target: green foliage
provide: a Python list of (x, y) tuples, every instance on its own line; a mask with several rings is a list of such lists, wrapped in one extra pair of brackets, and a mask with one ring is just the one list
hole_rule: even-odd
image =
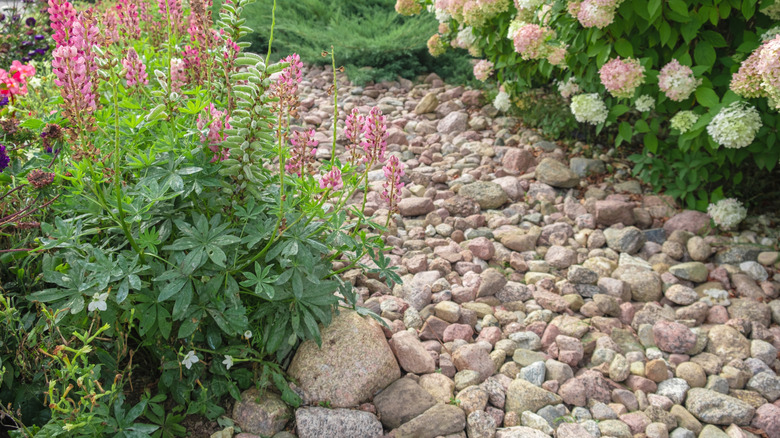
[[(566, 10), (575, 2), (563, 0), (551, 0), (534, 11), (517, 11), (512, 3), (507, 11), (491, 17), (484, 26), (474, 29), (476, 42), (470, 51), (478, 51), (495, 64), (495, 80), (516, 98), (529, 89), (549, 85), (553, 79), (562, 80), (574, 77), (583, 93), (598, 93), (609, 110), (609, 117), (595, 129), (602, 141), (634, 151), (641, 148), (642, 152), (629, 156), (636, 164), (634, 172), (642, 179), (680, 199), (690, 208), (705, 209), (708, 203), (725, 195), (746, 194), (751, 198), (761, 193), (739, 185), (745, 174), (756, 174), (771, 180), (780, 159), (780, 146), (777, 141), (780, 118), (764, 98), (745, 99), (759, 111), (763, 125), (750, 145), (740, 149), (728, 149), (717, 144), (707, 133), (707, 125), (722, 108), (742, 99), (729, 89), (731, 78), (741, 64), (761, 43), (761, 35), (775, 23), (759, 10), (770, 6), (774, 1), (740, 0), (672, 1), (652, 0), (648, 2), (623, 1), (616, 10), (614, 21), (602, 29), (595, 27), (586, 28)], [(554, 43), (567, 46), (565, 68), (554, 66), (545, 58), (525, 60), (516, 52), (512, 39), (506, 38), (512, 19), (547, 26), (555, 32)], [(631, 98), (615, 98), (607, 93), (599, 78), (599, 68), (615, 57), (636, 58), (644, 68), (645, 80)], [(690, 68), (702, 82), (692, 95), (681, 102), (672, 101), (658, 88), (658, 72), (673, 59)], [(681, 133), (670, 128), (669, 119), (681, 110), (692, 110), (701, 117), (689, 132)], [(636, 99), (643, 95), (651, 96), (655, 103), (654, 110), (642, 112), (634, 109)], [(448, 42), (457, 35), (460, 23), (452, 20), (442, 39)], [(553, 117), (554, 123), (565, 124), (562, 117)], [(532, 112), (529, 119), (543, 120)], [(433, 2), (420, 0), (427, 6)], [(541, 14), (542, 7), (550, 9)]]
[(557, 93), (542, 89), (537, 89), (520, 93), (516, 101), (518, 109), (518, 116), (528, 126), (536, 128), (547, 137), (553, 138), (570, 137), (579, 127), (568, 107), (568, 103)]
[[(360, 84), (373, 81), (395, 80), (399, 75), (406, 78), (413, 78), (417, 75), (434, 72), (445, 78), (465, 81), (470, 75), (471, 67), (465, 55), (451, 53), (444, 62), (438, 62), (427, 53), (426, 42), (428, 37), (436, 32), (437, 22), (430, 16), (402, 17), (393, 10), (395, 0), (367, 0), (363, 1), (341, 0), (332, 1), (322, 0), (279, 0), (276, 9), (276, 34), (273, 42), (272, 55), (276, 60), (294, 52), (299, 54), (304, 62), (319, 64), (330, 64), (330, 59), (322, 56), (322, 51), (330, 51), (333, 45), (339, 62), (343, 66), (352, 81)], [(264, 1), (253, 4), (248, 10), (247, 24), (256, 29), (267, 29), (271, 27), (273, 2)], [(264, 53), (268, 50), (267, 34), (259, 33), (249, 37), (253, 50)]]

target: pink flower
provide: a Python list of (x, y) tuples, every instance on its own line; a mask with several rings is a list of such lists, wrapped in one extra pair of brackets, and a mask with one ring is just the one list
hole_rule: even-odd
[(333, 167), (329, 172), (324, 175), (320, 181), (319, 185), (321, 189), (326, 189), (339, 190), (343, 188), (343, 184), (341, 171), (338, 167)]
[(602, 66), (599, 71), (601, 82), (614, 97), (623, 98), (630, 98), (634, 93), (637, 87), (641, 85), (644, 81), (644, 67), (641, 66), (638, 60), (630, 58), (623, 60), (619, 57), (611, 60)]
[(71, 3), (66, 0), (48, 0), (49, 7), (47, 11), (50, 17), (51, 26), (54, 31), (52, 37), (58, 46), (66, 44), (68, 39), (70, 30), (76, 17), (76, 13)]
[(298, 95), (297, 97), (298, 85), (302, 79), (302, 69), (303, 65), (298, 54), (294, 53), (281, 60), (282, 61), (290, 64), (283, 69), (279, 77), (273, 86), (272, 95), (279, 98), (278, 107), (286, 106), (291, 110), (297, 109), (298, 101)]
[(551, 39), (555, 38), (555, 33), (552, 29), (535, 24), (525, 24), (517, 30), (513, 38), (514, 42), (515, 51), (521, 55), (524, 60), (543, 58), (547, 53), (547, 49), (545, 42)]
[(171, 87), (173, 92), (180, 93), (183, 86), (187, 84), (187, 77), (185, 68), (185, 64), (183, 60), (178, 58), (172, 58), (171, 63), (170, 69)]
[(140, 22), (138, 10), (138, 6), (133, 0), (119, 0), (116, 6), (119, 16), (121, 25), (125, 33), (131, 37), (135, 37), (139, 36), (141, 31), (140, 26)]
[(442, 55), (446, 52), (446, 44), (441, 40), (441, 36), (438, 34), (433, 34), (429, 39), (427, 43), (428, 50), (431, 55), (435, 57)]
[(160, 14), (168, 20), (175, 24), (182, 23), (182, 19), (183, 15), (180, 0), (158, 0), (158, 7)]
[(396, 12), (402, 15), (411, 16), (420, 13), (423, 7), (414, 0), (397, 0), (395, 7)]
[(318, 143), (313, 137), (315, 132), (313, 128), (306, 130), (299, 130), (293, 131), (291, 138), (291, 142), (293, 146), (290, 158), (285, 165), (285, 170), (290, 173), (295, 173), (299, 176), (307, 172), (307, 165), (314, 160), (314, 156), (316, 152), (316, 147)]
[(757, 69), (761, 54), (761, 47), (759, 47), (742, 63), (738, 71), (732, 77), (730, 84), (730, 89), (742, 97), (751, 98), (763, 97), (765, 94), (762, 85), (762, 78)]
[(136, 51), (131, 47), (128, 51), (126, 56), (122, 61), (125, 71), (125, 77), (127, 81), (127, 86), (130, 88), (141, 87), (149, 83), (145, 66), (139, 57)]
[(357, 147), (360, 143), (360, 138), (366, 118), (360, 114), (358, 110), (355, 107), (350, 114), (346, 117), (344, 133), (348, 140), (346, 148), (350, 153), (350, 162), (354, 163), (357, 159), (358, 153), (358, 149)]
[(196, 126), (199, 130), (203, 130), (208, 125), (208, 133), (205, 135), (201, 135), (201, 141), (206, 142), (213, 155), (211, 162), (222, 161), (229, 157), (229, 151), (227, 148), (223, 149), (220, 146), (225, 138), (224, 129), (232, 129), (227, 116), (227, 111), (218, 111), (213, 104), (209, 104), (208, 112), (208, 116), (204, 117), (203, 114), (199, 114)]
[(476, 79), (482, 81), (487, 80), (489, 76), (493, 73), (493, 68), (494, 64), (487, 60), (480, 60), (473, 66), (473, 73)]
[(377, 107), (373, 107), (366, 118), (365, 123), (363, 128), (364, 140), (361, 144), (365, 153), (364, 162), (369, 165), (378, 162), (383, 162), (386, 148), (388, 135), (386, 129), (385, 116), (383, 116), (381, 110)]
[(383, 191), (380, 195), (381, 199), (388, 203), (391, 214), (398, 211), (398, 204), (401, 199), (401, 190), (404, 186), (404, 182), (401, 182), (401, 177), (404, 176), (404, 166), (395, 155), (391, 155), (383, 168), (384, 173), (386, 180), (383, 185)]
[(557, 47), (550, 48), (547, 57), (547, 61), (554, 65), (559, 66), (563, 66), (565, 69), (565, 59), (567, 52), (567, 46), (555, 46)]
[(30, 65), (24, 64), (17, 60), (14, 60), (9, 71), (6, 71), (0, 68), (0, 84), (4, 85), (4, 87), (0, 87), (0, 96), (11, 98), (18, 95), (26, 95), (28, 91), (27, 86), (27, 79), (35, 75), (36, 71), (35, 67)]
[(89, 74), (87, 70), (86, 61), (83, 55), (79, 54), (75, 46), (58, 46), (53, 53), (52, 68), (56, 77), (55, 84), (62, 88), (61, 92), (65, 101), (66, 107), (71, 108), (73, 112), (86, 112), (91, 113), (97, 109), (96, 100)]
[(28, 78), (32, 77), (36, 74), (36, 70), (34, 66), (27, 64), (22, 64), (19, 60), (14, 60), (11, 65), (10, 72), (12, 76), (17, 72), (19, 72), (21, 77)]
[(780, 35), (776, 35), (774, 39), (768, 41), (761, 46), (759, 59), (756, 65), (756, 70), (761, 76), (763, 80), (762, 84), (770, 100), (770, 102), (776, 109), (780, 108)]
[(613, 22), (615, 13), (615, 8), (610, 6), (604, 6), (597, 0), (585, 0), (578, 5), (577, 18), (583, 27), (589, 28), (591, 27), (604, 28)]
[(690, 67), (680, 64), (675, 58), (661, 69), (658, 78), (660, 90), (671, 100), (679, 102), (688, 98), (703, 81), (696, 79)]

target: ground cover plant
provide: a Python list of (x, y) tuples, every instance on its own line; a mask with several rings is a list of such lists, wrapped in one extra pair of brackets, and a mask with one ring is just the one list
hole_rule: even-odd
[[(393, 11), (394, 0), (340, 1), (305, 0), (280, 3), (276, 13), (276, 40), (273, 45), (272, 59), (280, 59), (295, 50), (305, 63), (329, 65), (330, 60), (320, 54), (334, 45), (339, 57), (339, 63), (345, 67), (350, 80), (356, 83), (376, 82), (395, 79), (400, 76), (411, 79), (418, 75), (435, 72), (445, 79), (464, 81), (470, 80), (470, 66), (467, 55), (451, 52), (442, 59), (435, 59), (427, 53), (426, 41), (430, 33), (436, 31), (437, 21), (429, 16), (401, 17)], [(270, 28), (273, 6), (271, 2), (257, 2), (248, 9), (247, 24), (256, 29)], [(256, 33), (248, 37), (253, 49), (265, 52), (268, 46), (268, 35)]]
[(632, 157), (635, 173), (656, 188), (683, 200), (689, 207), (701, 209), (729, 194), (759, 197), (771, 187), (780, 157), (778, 141), (778, 89), (779, 4), (771, 0), (646, 1), (556, 0), (444, 0), (428, 1), (398, 0), (396, 8), (402, 15), (433, 13), (440, 22), (439, 31), (431, 37), (428, 44), (432, 54), (446, 53), (448, 46), (465, 49), (480, 59), (474, 66), (474, 77), (497, 85), (496, 107), (508, 111), (525, 90), (557, 82), (558, 91), (570, 102), (570, 110), (578, 122), (617, 147), (641, 147)]
[[(13, 61), (4, 82), (13, 104), (4, 108), (0, 152), (0, 391), (3, 424), (16, 436), (153, 437), (183, 436), (182, 416), (195, 413), (213, 419), (223, 413), (222, 400), (256, 383), (274, 388), (289, 405), (301, 402), (289, 387), (282, 370), (298, 343), (308, 338), (319, 342), (319, 324), (327, 324), (340, 306), (355, 307), (356, 293), (337, 274), (359, 266), (388, 283), (400, 280), (388, 265), (380, 235), (400, 196), (403, 167), (395, 157), (385, 157), (387, 132), (384, 117), (376, 107), (366, 114), (347, 115), (348, 163), (335, 159), (335, 142), (319, 147), (330, 159), (314, 160), (318, 150), (313, 131), (295, 126), (302, 64), (295, 53), (270, 64), (270, 51), (262, 56), (245, 50), (250, 43), (238, 42), (251, 31), (241, 16), (251, 0), (224, 2), (215, 21), (208, 1), (193, 0), (186, 9), (176, 0), (155, 3), (127, 0), (93, 6), (50, 0), (48, 10), (53, 31), (51, 67)], [(359, 208), (347, 207), (347, 201), (367, 194), (368, 170), (384, 167), (386, 177), (384, 222), (374, 223)]]

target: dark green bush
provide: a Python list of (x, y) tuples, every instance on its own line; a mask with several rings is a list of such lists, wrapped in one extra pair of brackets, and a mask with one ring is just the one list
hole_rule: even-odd
[[(426, 43), (431, 34), (436, 32), (438, 22), (431, 16), (402, 17), (394, 11), (395, 0), (302, 0), (292, 1), (278, 0), (276, 8), (276, 24), (271, 58), (278, 59), (294, 52), (299, 54), (304, 62), (316, 64), (330, 64), (330, 58), (321, 56), (323, 51), (329, 51), (333, 45), (340, 64), (344, 66), (351, 80), (357, 83), (395, 79), (398, 75), (407, 78), (434, 71), (445, 79), (464, 82), (471, 79), (471, 67), (467, 55), (460, 53), (450, 53), (442, 58), (435, 59), (428, 54)], [(273, 1), (265, 1), (253, 4), (248, 8), (247, 25), (255, 29), (269, 29), (272, 22)], [(252, 45), (250, 50), (261, 53), (268, 52), (268, 33), (260, 31), (248, 37)]]

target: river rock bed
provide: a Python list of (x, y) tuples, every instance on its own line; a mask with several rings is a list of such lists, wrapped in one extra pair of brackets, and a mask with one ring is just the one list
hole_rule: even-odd
[[(570, 152), (496, 111), (479, 91), (449, 86), (432, 74), (416, 85), (406, 80), (363, 87), (353, 86), (340, 76), (339, 94), (338, 151), (344, 153), (341, 130), (347, 111), (378, 106), (388, 118), (388, 153), (397, 155), (407, 166), (400, 215), (393, 216), (386, 242), (393, 249), (388, 255), (405, 281), (392, 288), (355, 270), (345, 273), (361, 296), (362, 305), (382, 316), (386, 326), (347, 310), (323, 331), (323, 349), (308, 341), (299, 348), (288, 370), (305, 404), (293, 412), (274, 393), (254, 394), (237, 403), (232, 415), (244, 438), (263, 436), (335, 437), (562, 438), (608, 437), (623, 438), (761, 437), (780, 438), (780, 286), (777, 217), (751, 217), (739, 232), (721, 233), (704, 213), (680, 210), (673, 200), (630, 178), (630, 166), (603, 153), (570, 157)], [(318, 158), (329, 158), (333, 118), (332, 77), (330, 71), (308, 66), (301, 85), (302, 105), (298, 123), (317, 128)], [(384, 177), (380, 167), (370, 171), (367, 209), (382, 224), (388, 213), (379, 196)]]

